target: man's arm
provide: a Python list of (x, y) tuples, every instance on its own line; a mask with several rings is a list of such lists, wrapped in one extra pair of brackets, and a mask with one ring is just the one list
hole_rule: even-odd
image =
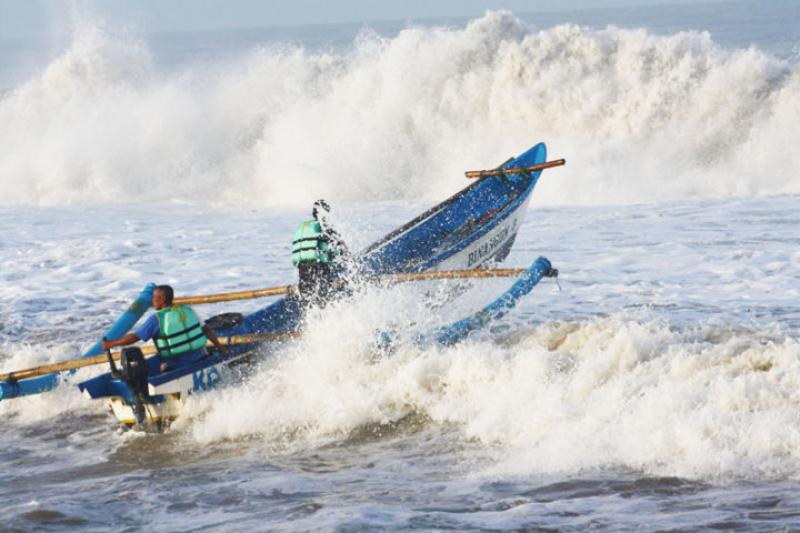
[(154, 313), (146, 320), (144, 324), (133, 333), (130, 333), (116, 340), (108, 341), (103, 341), (102, 346), (103, 350), (118, 346), (126, 346), (139, 341), (147, 341), (158, 335), (159, 329), (157, 317)]
[(102, 343), (103, 350), (107, 350), (114, 347), (121, 346), (126, 346), (132, 344), (141, 340), (135, 333), (130, 333), (116, 340), (108, 341), (104, 340)]
[(229, 351), (228, 347), (220, 343), (218, 338), (212, 329), (207, 326), (203, 326), (203, 331), (208, 339), (209, 339), (216, 348), (227, 354)]

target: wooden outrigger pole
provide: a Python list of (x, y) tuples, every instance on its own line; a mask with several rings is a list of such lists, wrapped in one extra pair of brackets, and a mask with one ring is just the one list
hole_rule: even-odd
[[(520, 268), (507, 268), (505, 269), (478, 269), (422, 272), (400, 273), (381, 276), (377, 279), (388, 282), (400, 282), (454, 279), (508, 277), (521, 276), (527, 270)], [(23, 370), (0, 374), (0, 381), (17, 381), (59, 372), (67, 371), (108, 362), (108, 354), (104, 353), (94, 356), (80, 357), (56, 363), (47, 364)], [(214, 303), (288, 294), (297, 291), (297, 285), (290, 285), (253, 290), (200, 296), (175, 297), (174, 303), (189, 304)], [(241, 335), (218, 338), (223, 345), (240, 345), (261, 342), (286, 340), (298, 336), (298, 332), (276, 333)], [(156, 351), (154, 346), (145, 346), (141, 348), (144, 355), (153, 355)], [(119, 360), (120, 351), (111, 353), (113, 360)], [(206, 346), (210, 348), (214, 346), (210, 343)]]
[[(110, 362), (108, 353), (87, 357), (80, 357), (61, 362), (43, 365), (27, 369), (4, 374), (0, 374), (0, 381), (16, 381), (58, 372), (76, 369)], [(288, 332), (284, 333), (273, 333), (238, 335), (227, 337), (219, 337), (219, 342), (225, 346), (230, 346), (272, 341), (284, 341), (298, 336), (300, 332)], [(144, 355), (153, 355), (157, 352), (155, 346), (144, 346), (140, 348)], [(110, 353), (113, 360), (119, 360), (121, 352), (117, 351)], [(213, 344), (209, 341), (205, 347), (214, 348)]]
[[(521, 275), (527, 269), (515, 268), (505, 269), (473, 269), (401, 273), (379, 276), (379, 280), (387, 282), (401, 282), (475, 278), (512, 277)], [(176, 304), (184, 304), (189, 305), (215, 303), (289, 294), (297, 292), (297, 285), (282, 286), (245, 291), (194, 296), (176, 297), (172, 301)]]
[(523, 167), (518, 167), (506, 169), (485, 170), (475, 171), (468, 171), (464, 173), (467, 178), (480, 178), (492, 176), (508, 175), (513, 174), (527, 173), (565, 165), (566, 161), (565, 159), (556, 160)]

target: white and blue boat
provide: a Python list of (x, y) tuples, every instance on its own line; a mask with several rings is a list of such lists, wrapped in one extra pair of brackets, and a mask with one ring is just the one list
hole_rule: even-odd
[[(360, 270), (371, 275), (438, 270), (474, 269), (498, 263), (507, 256), (514, 242), (541, 170), (521, 171), (483, 177), (450, 198), (422, 214), (365, 249), (358, 257)], [(140, 364), (148, 372), (139, 372), (137, 378), (109, 372), (80, 383), (79, 388), (88, 398), (109, 400), (115, 416), (124, 424), (146, 423), (159, 426), (179, 416), (183, 405), (191, 395), (208, 389), (230, 380), (240, 364), (252, 356), (264, 338), (290, 336), (300, 330), (302, 310), (296, 298), (284, 297), (259, 310), (247, 315), (228, 313), (208, 321), (219, 337), (254, 336), (255, 342), (230, 346), (229, 354), (213, 351), (204, 359), (169, 372), (160, 373), (154, 358)], [(495, 302), (474, 316), (430, 334), (427, 338), (446, 344), (456, 342), (471, 331), (484, 325), (488, 318), (498, 316), (533, 288), (539, 280), (550, 271), (549, 261), (541, 257), (523, 274), (518, 282)], [(53, 388), (59, 381), (59, 374), (51, 374), (30, 379), (15, 381), (0, 381), (0, 399), (39, 393)], [(103, 337), (119, 338), (132, 328), (149, 307), (152, 285), (149, 285)], [(497, 169), (522, 169), (546, 162), (545, 143), (539, 143), (519, 156), (508, 160)], [(94, 356), (102, 353), (99, 342), (83, 355)]]

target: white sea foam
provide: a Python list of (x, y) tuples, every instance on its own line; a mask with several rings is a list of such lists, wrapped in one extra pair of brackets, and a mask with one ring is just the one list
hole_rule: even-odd
[[(474, 290), (431, 313), (414, 284), (368, 293), (313, 317), (304, 338), (281, 349), (243, 384), (192, 398), (174, 433), (201, 449), (212, 448), (226, 440), (251, 442), (256, 450), (307, 450), (411, 419), (457, 433), (486, 455), (501, 452), (496, 461), (482, 461), (480, 473), (508, 479), (518, 472), (539, 474), (580, 472), (608, 466), (703, 479), (791, 477), (799, 470), (796, 450), (797, 374), (800, 288), (796, 196), (632, 205), (628, 207), (535, 208), (528, 214), (506, 265), (523, 266), (545, 254), (561, 272), (562, 293), (549, 279), (538, 286), (500, 329), (455, 348), (419, 348), (406, 340), (413, 334), (462, 316), (496, 296), (511, 280), (479, 281)], [(194, 205), (160, 204), (48, 209), (0, 208), (0, 223), (7, 230), (0, 245), (0, 371), (10, 371), (65, 358), (89, 347), (148, 281), (172, 283), (182, 296), (288, 284), (296, 278), (289, 259), (292, 230), (309, 213), (212, 209)], [(69, 385), (42, 396), (0, 401), (0, 413), (13, 433), (70, 416), (84, 417), (74, 425), (91, 426), (101, 441), (114, 419), (98, 417), (105, 405), (82, 398), (74, 384), (104, 369), (82, 371)], [(423, 210), (395, 202), (335, 207), (348, 242), (369, 242)], [(223, 311), (248, 311), (266, 304), (263, 300), (197, 307), (202, 319)], [(375, 349), (376, 331), (403, 332), (397, 351), (386, 354)]]
[(527, 28), (510, 14), (493, 12), (460, 28), (409, 28), (389, 39), (364, 31), (347, 52), (314, 52), (286, 45), (255, 49), (235, 60), (211, 61), (164, 73), (155, 69), (146, 43), (116, 36), (97, 25), (80, 26), (69, 48), (36, 77), (0, 98), (0, 203), (7, 205), (50, 205), (177, 198), (271, 206), (294, 206), (324, 195), (338, 199), (439, 198), (464, 184), (461, 171), (492, 166), (540, 140), (548, 141), (553, 157), (566, 157), (570, 164), (539, 186), (538, 201), (551, 204), (640, 202), (657, 199), (789, 193), (800, 193), (800, 159), (793, 147), (800, 114), (800, 69), (754, 49), (735, 50), (718, 47), (705, 32), (683, 32), (668, 37), (613, 26), (600, 31), (568, 24), (540, 30)]
[[(800, 343), (780, 332), (769, 334), (704, 327), (678, 333), (659, 320), (645, 321), (619, 316), (576, 323), (546, 322), (507, 343), (469, 342), (454, 348), (421, 350), (405, 349), (377, 359), (365, 350), (370, 328), (359, 331), (340, 311), (324, 318), (317, 329), (243, 386), (208, 396), (192, 405), (194, 420), (183, 420), (183, 427), (201, 442), (257, 435), (269, 446), (316, 446), (344, 438), (363, 427), (390, 424), (412, 414), (460, 428), (464, 437), (498, 449), (498, 459), (485, 474), (505, 476), (520, 474), (569, 474), (612, 467), (628, 468), (652, 474), (708, 479), (782, 477), (798, 470), (800, 456)], [(333, 326), (346, 327), (350, 334), (331, 344), (328, 333)]]
[[(105, 413), (105, 407), (95, 402), (87, 402), (78, 389), (75, 384), (102, 371), (96, 367), (92, 369), (83, 369), (71, 375), (63, 374), (63, 383), (50, 393), (27, 397), (21, 401), (12, 401), (6, 400), (0, 402), (0, 416), (10, 423), (16, 422), (25, 425), (45, 420), (54, 420), (65, 416), (74, 417), (89, 414)], [(3, 358), (3, 366), (9, 370), (17, 370), (60, 361), (74, 353), (74, 344), (62, 344), (58, 346), (49, 346), (45, 349), (40, 345), (20, 344), (8, 344), (0, 349), (0, 355), (7, 350), (10, 356)]]

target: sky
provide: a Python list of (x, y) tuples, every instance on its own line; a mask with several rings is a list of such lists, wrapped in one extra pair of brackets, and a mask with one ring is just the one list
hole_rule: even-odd
[(380, 0), (102, 0), (0, 0), (0, 40), (17, 39), (34, 39), (43, 35), (53, 34), (74, 12), (95, 13), (115, 25), (127, 25), (150, 31), (190, 31), (258, 27), (307, 25), (330, 23), (365, 22), (384, 20), (409, 20), (444, 17), (469, 17), (482, 15), (486, 10), (507, 9), (517, 13), (537, 11), (690, 3), (685, 0), (407, 0), (400, 1)]

